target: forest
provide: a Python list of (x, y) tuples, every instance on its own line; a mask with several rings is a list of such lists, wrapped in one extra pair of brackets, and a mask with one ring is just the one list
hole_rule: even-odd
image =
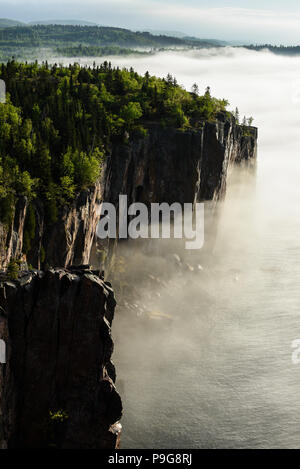
[(264, 44), (266, 45), (255, 45), (243, 46), (246, 48), (250, 50), (259, 51), (267, 49), (274, 54), (291, 56), (296, 55), (300, 55), (300, 46), (286, 46), (282, 45), (280, 46), (276, 46), (268, 44)]
[(57, 57), (99, 57), (117, 55), (139, 55), (139, 56), (152, 54), (154, 51), (144, 51), (127, 48), (125, 48), (118, 46), (84, 46), (83, 47), (81, 43), (79, 46), (65, 46), (57, 47), (54, 52)]
[(81, 43), (100, 46), (109, 45), (115, 45), (131, 47), (143, 47), (171, 46), (200, 45), (204, 42), (199, 40), (179, 38), (162, 35), (157, 36), (153, 35), (148, 32), (135, 32), (125, 29), (113, 27), (57, 25), (36, 25), (32, 26), (19, 26), (0, 29), (0, 46), (11, 45), (17, 45), (20, 47), (41, 47), (59, 43)]
[(209, 88), (200, 96), (197, 84), (190, 93), (180, 87), (175, 79), (170, 75), (163, 79), (150, 76), (148, 72), (142, 77), (133, 70), (114, 68), (106, 61), (100, 66), (81, 68), (77, 63), (67, 67), (37, 63), (25, 64), (13, 60), (0, 66), (0, 78), (5, 81), (7, 90), (7, 102), (0, 104), (0, 219), (6, 223), (10, 223), (14, 205), (20, 196), (26, 196), (30, 200), (36, 197), (42, 199), (48, 211), (49, 220), (56, 221), (58, 206), (69, 203), (80, 190), (93, 184), (100, 175), (101, 166), (112, 145), (121, 142), (125, 144), (131, 140), (146, 137), (148, 123), (157, 122), (164, 126), (171, 126), (184, 129), (201, 127), (206, 120), (214, 120), (219, 112), (224, 112), (228, 104), (226, 100), (220, 100), (212, 97)]
[(83, 50), (87, 56), (97, 55), (102, 56), (105, 52), (105, 47), (110, 47), (110, 55), (129, 53), (128, 49), (137, 48), (148, 48), (189, 47), (211, 47), (215, 44), (205, 40), (198, 40), (194, 38), (185, 38), (171, 37), (164, 35), (153, 35), (148, 32), (134, 32), (127, 29), (112, 27), (68, 25), (22, 25), (14, 27), (0, 28), (0, 61), (5, 62), (13, 57), (19, 59), (27, 59), (38, 58), (41, 54), (41, 48), (44, 54), (52, 55), (58, 51), (63, 55), (70, 56), (70, 48), (80, 49), (78, 55), (82, 56)]

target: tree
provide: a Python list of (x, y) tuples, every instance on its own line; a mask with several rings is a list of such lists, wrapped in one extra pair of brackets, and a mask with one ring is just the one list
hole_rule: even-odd
[[(83, 188), (92, 185), (96, 181), (100, 174), (101, 163), (100, 158), (101, 152), (97, 147), (93, 153), (89, 155), (86, 152), (75, 150), (73, 157), (75, 171), (74, 174), (75, 174), (74, 178), (79, 188)], [(64, 185), (68, 184), (68, 180), (64, 179)]]
[(168, 72), (166, 79), (168, 85), (173, 85), (173, 76), (169, 73)]
[(236, 107), (234, 114), (234, 116), (238, 124), (239, 124), (240, 120), (240, 116), (239, 109)]
[(211, 89), (208, 85), (205, 92), (205, 96), (210, 97), (211, 97)]
[(199, 94), (199, 87), (197, 83), (194, 83), (192, 86), (192, 93), (198, 96)]
[(19, 261), (16, 259), (12, 259), (9, 263), (7, 269), (7, 275), (10, 280), (17, 280), (20, 269)]
[(125, 121), (126, 123), (130, 125), (133, 121), (140, 119), (142, 117), (143, 113), (140, 103), (136, 102), (130, 102), (122, 108), (121, 112), (121, 116)]
[[(217, 99), (211, 95), (211, 91), (208, 86), (201, 97), (197, 83), (192, 86), (192, 94), (178, 85), (176, 79), (170, 74), (164, 79), (153, 77), (147, 71), (143, 77), (133, 70), (114, 68), (107, 62), (99, 66), (81, 68), (77, 63), (66, 67), (55, 64), (53, 66), (12, 62), (0, 66), (0, 78), (6, 82), (7, 92), (7, 103), (0, 103), (0, 219), (8, 225), (11, 223), (17, 198), (21, 195), (26, 195), (30, 200), (37, 196), (44, 204), (50, 222), (56, 220), (59, 215), (59, 207), (75, 198), (81, 189), (93, 184), (100, 175), (102, 159), (116, 141), (127, 138), (136, 139), (147, 135), (143, 124), (145, 120), (155, 121), (160, 124), (182, 127), (192, 126), (196, 128), (202, 127), (205, 121), (214, 121), (219, 113), (225, 111), (228, 104), (226, 100)], [(82, 50), (87, 46), (83, 40)]]

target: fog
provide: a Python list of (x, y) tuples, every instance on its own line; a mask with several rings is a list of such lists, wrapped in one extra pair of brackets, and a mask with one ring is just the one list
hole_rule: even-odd
[(300, 159), (300, 58), (276, 56), (267, 51), (258, 52), (229, 48), (183, 52), (161, 53), (145, 57), (109, 57), (96, 59), (96, 64), (110, 59), (113, 65), (133, 67), (140, 73), (146, 72), (163, 77), (170, 73), (188, 90), (196, 81), (202, 91), (209, 85), (215, 97), (229, 99), (229, 109), (239, 108), (241, 116), (252, 116), (259, 131), (257, 174), (255, 180), (242, 170), (231, 173), (226, 200), (221, 204), (216, 240), (208, 233), (204, 249), (198, 252), (186, 251), (177, 243), (168, 242), (121, 244), (118, 271), (114, 283), (119, 304), (113, 327), (115, 342), (114, 358), (118, 376), (117, 382), (124, 404), (122, 448), (300, 448), (299, 366), (292, 364), (292, 342), (300, 337), (300, 298), (299, 289), (300, 267)]
[(243, 45), (247, 41), (259, 43), (273, 42), (279, 43), (298, 43), (300, 18), (299, 11), (299, 3), (295, 0), (266, 0), (262, 1), (254, 0), (245, 0), (241, 3), (237, 0), (215, 0), (211, 2), (207, 0), (154, 0), (112, 0), (108, 2), (101, 0), (86, 0), (84, 3), (78, 0), (48, 0), (41, 2), (34, 0), (1, 0), (1, 17), (13, 18), (28, 21), (36, 20), (71, 19), (75, 18), (95, 22), (102, 25), (115, 26), (145, 31), (151, 29), (176, 30), (199, 37), (206, 37), (242, 41)]
[(300, 79), (299, 71), (300, 59), (275, 56), (268, 52), (255, 52), (227, 48), (184, 53), (161, 54), (145, 58), (111, 58), (113, 65), (132, 66), (138, 71), (164, 76), (171, 72), (188, 90), (195, 81), (203, 91), (208, 84), (216, 97), (229, 99), (232, 108), (239, 107), (241, 115), (253, 116), (259, 129), (259, 147), (256, 181), (240, 170), (231, 174), (229, 188), (225, 202), (221, 204), (217, 238), (212, 246), (206, 238), (209, 253), (186, 251), (177, 244), (166, 241), (144, 246), (138, 243), (123, 245), (120, 249), (119, 277), (115, 282), (119, 304), (113, 327), (115, 342), (114, 360), (117, 367), (119, 388), (124, 402), (123, 433), (122, 442), (123, 448), (229, 448), (291, 448), (300, 446), (299, 365), (292, 365), (292, 341), (300, 337), (299, 291), (300, 257), (299, 177)]

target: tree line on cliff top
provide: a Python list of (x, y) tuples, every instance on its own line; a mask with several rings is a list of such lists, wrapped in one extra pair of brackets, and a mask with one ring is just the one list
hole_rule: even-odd
[(214, 120), (219, 112), (225, 112), (227, 101), (212, 97), (209, 89), (201, 96), (196, 85), (190, 93), (178, 85), (176, 79), (169, 75), (164, 79), (153, 77), (147, 72), (143, 77), (132, 70), (114, 68), (106, 62), (100, 66), (82, 68), (77, 63), (67, 67), (34, 63), (30, 64), (18, 63), (13, 60), (0, 66), (0, 78), (6, 82), (7, 96), (6, 103), (0, 105), (0, 219), (2, 223), (10, 224), (16, 200), (21, 196), (27, 196), (31, 200), (37, 197), (43, 200), (51, 222), (56, 220), (59, 206), (71, 202), (81, 189), (91, 186), (99, 177), (104, 157), (115, 142), (127, 143), (133, 139), (143, 138), (147, 133), (147, 125), (152, 122), (184, 129), (201, 127), (205, 121)]

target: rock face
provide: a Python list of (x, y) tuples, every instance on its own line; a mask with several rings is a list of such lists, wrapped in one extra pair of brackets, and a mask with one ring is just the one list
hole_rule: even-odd
[(99, 278), (95, 272), (81, 268), (67, 270), (55, 268), (43, 273), (39, 271), (23, 272), (17, 281), (2, 281), (0, 285), (0, 338), (7, 343), (7, 363), (0, 366), (0, 447), (17, 448), (117, 448), (119, 436), (119, 426), (118, 421), (122, 412), (121, 400), (114, 386), (115, 372), (111, 359), (113, 344), (110, 333), (110, 327), (116, 305), (111, 287)]
[[(46, 264), (56, 267), (43, 273), (39, 271), (23, 272), (18, 280), (13, 282), (0, 278), (0, 338), (7, 343), (7, 363), (0, 365), (0, 447), (19, 448), (42, 448), (46, 447), (73, 448), (116, 448), (120, 434), (118, 421), (122, 412), (121, 400), (114, 387), (115, 371), (110, 359), (113, 348), (110, 329), (116, 303), (110, 285), (102, 281), (93, 270), (68, 268), (72, 264), (87, 264), (89, 260), (99, 215), (98, 207), (101, 200), (114, 203), (117, 208), (119, 194), (128, 194), (128, 203), (145, 202), (190, 203), (207, 200), (217, 201), (225, 196), (228, 171), (232, 164), (244, 164), (250, 167), (255, 166), (257, 137), (257, 130), (253, 127), (244, 128), (236, 124), (235, 118), (221, 113), (216, 123), (206, 123), (202, 129), (184, 131), (153, 125), (149, 126), (147, 136), (139, 140), (113, 146), (107, 161), (102, 183), (80, 193), (72, 205), (63, 208), (54, 222), (49, 219), (44, 206), (40, 200), (33, 201), (34, 234), (27, 256), (28, 262), (37, 268)], [(16, 205), (13, 219), (9, 228), (0, 223), (0, 270), (7, 266), (11, 258), (20, 257), (23, 249), (28, 201), (22, 197)]]
[(16, 257), (20, 257), (22, 253), (23, 241), (24, 226), (25, 220), (28, 204), (27, 198), (21, 197), (17, 202), (10, 226), (6, 226), (0, 222), (0, 269), (7, 266), (11, 258)]
[[(115, 144), (107, 161), (102, 183), (98, 182), (91, 188), (81, 192), (72, 204), (63, 208), (58, 214), (56, 222), (50, 221), (43, 205), (39, 200), (34, 201), (33, 205), (35, 224), (35, 234), (31, 242), (31, 248), (27, 254), (27, 260), (34, 267), (55, 266), (66, 267), (72, 263), (84, 264), (89, 262), (99, 216), (99, 204), (102, 199), (118, 206), (119, 194), (127, 194), (129, 204), (136, 202), (167, 202), (192, 203), (198, 201), (217, 200), (225, 196), (228, 171), (232, 164), (246, 164), (251, 167), (256, 163), (257, 129), (253, 127), (243, 127), (238, 125), (233, 117), (221, 113), (215, 123), (206, 123), (202, 129), (184, 131), (171, 128), (164, 128), (156, 123), (148, 127), (148, 136), (137, 141), (129, 141), (125, 145)], [(5, 268), (11, 258), (19, 257), (23, 250), (24, 227), (28, 204), (27, 199), (21, 198), (17, 203), (12, 223), (8, 228), (0, 224), (0, 269)]]
[(119, 194), (128, 194), (129, 203), (138, 202), (167, 202), (192, 203), (198, 201), (217, 200), (225, 196), (227, 175), (230, 165), (244, 163), (250, 166), (255, 166), (257, 139), (257, 129), (253, 127), (244, 128), (238, 125), (233, 117), (220, 114), (219, 120), (213, 123), (206, 123), (202, 130), (189, 130), (183, 131), (154, 125), (149, 128), (147, 137), (136, 142), (114, 148), (107, 164), (104, 199), (117, 205)]
[[(212, 208), (216, 206), (216, 202), (225, 196), (229, 169), (235, 165), (244, 165), (252, 172), (256, 166), (257, 146), (257, 128), (238, 125), (234, 117), (222, 112), (216, 122), (207, 123), (199, 130), (180, 130), (172, 128), (164, 128), (158, 125), (150, 125), (148, 131), (148, 136), (136, 142), (115, 146), (107, 163), (105, 179), (104, 200), (112, 203), (118, 208), (119, 194), (126, 194), (128, 198), (128, 205), (138, 201), (146, 204), (167, 202), (169, 205), (175, 202), (184, 203), (192, 203), (206, 201), (213, 201)], [(114, 240), (107, 243), (99, 242), (100, 249), (105, 249), (109, 252), (106, 261), (106, 268), (110, 271), (117, 244)], [(211, 228), (211, 223), (215, 224), (214, 210), (206, 214), (206, 222), (205, 229), (215, 232), (215, 227)], [(206, 243), (206, 250), (211, 250), (210, 244)]]
[[(72, 264), (85, 264), (89, 262), (90, 253), (99, 217), (98, 210), (98, 202), (101, 196), (101, 187), (99, 181), (93, 187), (80, 193), (71, 205), (67, 206), (60, 210), (55, 221), (51, 221), (43, 204), (40, 200), (33, 200), (32, 209), (34, 213), (35, 227), (34, 237), (31, 241), (31, 248), (27, 254), (27, 261), (36, 268), (40, 268), (44, 265), (65, 267)], [(17, 203), (11, 226), (7, 227), (0, 223), (0, 270), (7, 266), (11, 258), (18, 258), (22, 253), (24, 238), (24, 226), (29, 203), (25, 198), (21, 198)]]

